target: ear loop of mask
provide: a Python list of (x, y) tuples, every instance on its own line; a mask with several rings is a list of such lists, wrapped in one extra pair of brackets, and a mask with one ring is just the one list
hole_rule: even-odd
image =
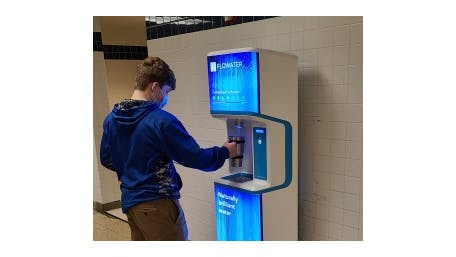
[(159, 104), (159, 108), (162, 109), (165, 107), (168, 102), (168, 96), (167, 92), (166, 95), (163, 91), (163, 89), (161, 86), (160, 88), (162, 95), (162, 99), (160, 103)]

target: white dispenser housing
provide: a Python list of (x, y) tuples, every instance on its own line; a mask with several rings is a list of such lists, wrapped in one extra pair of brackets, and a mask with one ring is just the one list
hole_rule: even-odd
[(209, 106), (212, 117), (226, 120), (227, 136), (243, 141), (243, 151), (237, 160), (230, 160), (229, 173), (215, 181), (215, 206), (217, 233), (217, 240), (297, 240), (298, 232), (298, 202), (297, 198), (298, 166), (298, 72), (296, 56), (269, 50), (254, 48), (243, 48), (212, 52), (207, 55), (208, 63)]

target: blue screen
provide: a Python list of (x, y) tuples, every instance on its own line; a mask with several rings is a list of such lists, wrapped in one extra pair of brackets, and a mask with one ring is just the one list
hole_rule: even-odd
[(258, 241), (262, 240), (261, 202), (261, 195), (248, 193), (216, 184), (215, 185), (215, 204), (216, 230), (217, 240), (226, 241)]
[(225, 54), (207, 57), (209, 89), (209, 100), (211, 113), (216, 112), (245, 111), (259, 113), (259, 93), (258, 70), (258, 52), (241, 52), (235, 53)]

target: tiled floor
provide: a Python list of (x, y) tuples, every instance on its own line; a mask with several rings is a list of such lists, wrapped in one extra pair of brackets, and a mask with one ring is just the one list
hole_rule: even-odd
[(108, 216), (110, 215), (100, 213), (94, 210), (93, 213), (93, 241), (130, 241), (131, 239), (130, 234), (130, 230), (127, 222), (114, 217)]

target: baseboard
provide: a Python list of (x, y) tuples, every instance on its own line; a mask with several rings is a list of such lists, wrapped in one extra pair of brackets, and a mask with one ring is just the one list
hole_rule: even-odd
[(93, 205), (93, 209), (99, 212), (105, 212), (110, 210), (117, 209), (121, 207), (120, 200), (119, 200), (111, 202), (102, 204), (103, 203), (95, 202), (94, 200)]

